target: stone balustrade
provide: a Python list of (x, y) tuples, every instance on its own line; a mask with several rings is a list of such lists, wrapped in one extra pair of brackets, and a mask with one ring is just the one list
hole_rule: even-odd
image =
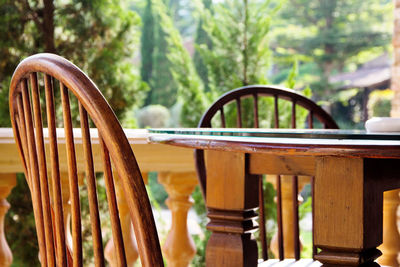
[[(195, 255), (196, 249), (187, 227), (187, 217), (188, 211), (192, 204), (191, 195), (197, 183), (194, 165), (193, 150), (172, 146), (147, 143), (147, 130), (132, 130), (128, 129), (126, 134), (134, 152), (145, 181), (149, 172), (159, 172), (158, 180), (165, 188), (169, 196), (166, 203), (172, 214), (172, 224), (162, 248), (164, 256), (168, 266), (188, 266)], [(22, 173), (23, 169), (13, 135), (12, 128), (0, 128), (0, 266), (10, 266), (12, 262), (12, 253), (6, 241), (4, 231), (8, 230), (4, 223), (4, 217), (10, 206), (6, 199), (16, 184), (16, 173)], [(384, 243), (380, 248), (383, 253), (379, 263), (397, 267), (397, 257), (400, 250), (400, 236), (397, 232), (396, 221), (399, 216), (395, 215), (400, 202), (399, 191), (385, 192), (384, 215)], [(118, 196), (118, 202), (128, 262), (131, 266), (138, 258), (137, 247), (128, 211), (121, 193), (121, 188), (118, 182), (118, 177), (115, 177)], [(82, 180), (84, 172), (83, 150), (81, 144), (81, 134), (80, 129), (74, 129), (78, 171)], [(102, 172), (102, 163), (97, 130), (91, 130), (95, 171)], [(67, 170), (65, 149), (61, 144), (59, 148), (60, 160), (60, 167), (62, 175), (62, 182), (67, 183)], [(111, 266), (116, 266), (113, 260), (114, 247), (112, 238), (107, 244), (105, 250), (105, 256)], [(285, 188), (291, 188), (291, 179), (282, 179), (283, 196), (292, 194), (290, 192), (285, 193)], [(283, 213), (283, 221), (289, 222), (293, 216), (291, 208)], [(284, 227), (284, 236), (289, 237), (293, 236), (291, 227)], [(58, 139), (64, 139), (63, 129), (59, 129), (57, 133)], [(67, 192), (63, 197), (63, 202), (68, 204), (69, 196)], [(301, 179), (300, 188), (308, 180)], [(291, 247), (284, 250), (290, 254)], [(68, 213), (68, 205), (64, 211)], [(64, 224), (68, 224), (67, 216)], [(283, 197), (283, 203), (287, 199)], [(274, 247), (274, 241), (270, 247)]]

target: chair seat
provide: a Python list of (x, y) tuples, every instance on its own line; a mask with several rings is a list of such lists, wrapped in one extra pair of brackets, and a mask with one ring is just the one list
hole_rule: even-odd
[(289, 267), (287, 266), (294, 267), (318, 267), (322, 265), (319, 261), (315, 261), (312, 259), (302, 259), (298, 261), (294, 259), (286, 259), (282, 261), (280, 261), (277, 259), (272, 259), (259, 263), (258, 266), (261, 267)]

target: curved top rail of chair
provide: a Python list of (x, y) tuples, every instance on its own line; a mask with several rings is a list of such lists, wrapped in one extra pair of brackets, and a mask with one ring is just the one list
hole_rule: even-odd
[(278, 86), (267, 85), (251, 85), (238, 88), (230, 91), (224, 94), (211, 105), (207, 111), (203, 116), (199, 122), (198, 127), (211, 127), (207, 124), (218, 111), (221, 107), (230, 102), (243, 96), (259, 95), (266, 96), (279, 96), (280, 98), (295, 102), (298, 105), (310, 110), (314, 111), (314, 115), (323, 122), (327, 124), (327, 128), (331, 128), (334, 129), (339, 128), (335, 121), (331, 117), (328, 113), (314, 102), (306, 97), (293, 90), (286, 88)]

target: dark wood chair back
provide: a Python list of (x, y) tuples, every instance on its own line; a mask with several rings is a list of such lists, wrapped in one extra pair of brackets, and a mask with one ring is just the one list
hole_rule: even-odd
[[(93, 251), (96, 266), (105, 266), (97, 192), (88, 116), (98, 129), (102, 151), (105, 184), (109, 211), (118, 266), (126, 266), (126, 259), (112, 171), (117, 172), (124, 189), (125, 198), (129, 207), (138, 245), (142, 266), (163, 266), (163, 262), (157, 233), (147, 193), (135, 157), (119, 122), (106, 100), (93, 82), (77, 67), (62, 57), (51, 54), (38, 54), (27, 58), (19, 64), (12, 77), (9, 100), (11, 120), (16, 141), (25, 170), (25, 174), (31, 193), (42, 266), (82, 266), (82, 228), (75, 148), (72, 126), (70, 97), (75, 97), (78, 103), (86, 172)], [(72, 252), (67, 249), (61, 191), (69, 189), (71, 206)], [(58, 150), (60, 145), (66, 145), (68, 170), (69, 188), (61, 188)], [(55, 89), (60, 89), (61, 102), (63, 118), (56, 122)], [(63, 122), (65, 134), (65, 144), (58, 143), (56, 127)], [(48, 127), (50, 153), (46, 153), (42, 130)], [(46, 157), (51, 159), (47, 165)]]
[[(284, 107), (289, 107), (290, 117), (290, 124), (283, 127), (298, 128), (296, 117), (300, 107), (308, 112), (306, 124), (307, 128), (313, 128), (317, 120), (325, 129), (337, 129), (338, 125), (329, 114), (314, 102), (306, 97), (292, 90), (275, 86), (251, 85), (232, 90), (226, 93), (213, 103), (203, 115), (197, 127), (205, 128), (209, 128), (213, 127), (212, 122), (219, 117), (218, 126), (223, 128), (227, 127), (227, 116), (226, 112), (228, 104), (234, 103), (235, 109), (230, 108), (235, 112), (236, 121), (236, 125), (230, 127), (244, 128), (243, 126), (249, 127), (245, 120), (249, 118), (250, 112), (252, 123), (251, 128), (260, 128), (261, 123), (260, 112), (260, 102), (269, 98), (269, 103), (272, 104), (272, 128), (278, 128), (282, 127), (282, 121), (279, 108), (282, 102), (289, 103)], [(262, 259), (268, 260), (264, 210), (264, 200), (262, 188), (262, 176), (259, 176), (260, 185), (259, 200), (260, 212), (259, 210), (260, 228), (260, 233), (262, 249)], [(284, 257), (281, 195), (281, 180), (279, 176), (277, 178), (277, 212), (279, 257), (281, 261)], [(294, 228), (295, 242), (294, 247), (296, 261), (300, 258), (299, 224), (298, 213), (298, 181), (296, 176), (293, 180), (293, 196), (296, 200), (293, 207), (295, 216)], [(204, 197), (207, 189), (206, 178), (206, 171), (204, 157), (204, 152), (201, 150), (195, 150), (195, 159), (199, 180)], [(244, 110), (244, 99), (250, 98), (250, 108), (253, 110)]]

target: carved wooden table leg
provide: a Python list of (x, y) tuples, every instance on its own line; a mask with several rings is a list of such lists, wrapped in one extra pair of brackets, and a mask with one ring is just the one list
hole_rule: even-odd
[(176, 173), (171, 173), (159, 173), (158, 178), (159, 183), (164, 186), (169, 196), (166, 202), (172, 214), (172, 225), (162, 249), (168, 265), (174, 267), (188, 266), (196, 253), (195, 245), (188, 231), (187, 224), (187, 215), (189, 210), (193, 203), (190, 196), (198, 183), (196, 173), (192, 172)]
[(384, 192), (383, 221), (383, 244), (379, 248), (383, 254), (378, 260), (379, 264), (387, 266), (398, 267), (397, 257), (400, 250), (400, 236), (398, 232), (396, 224), (397, 218), (397, 210), (399, 206), (400, 202), (400, 198), (399, 196), (400, 190), (393, 190)]
[[(295, 258), (294, 245), (294, 226), (293, 195), (293, 176), (285, 175), (281, 175), (282, 197), (282, 210), (283, 230), (284, 258)], [(271, 241), (270, 247), (273, 254), (274, 254), (275, 258), (279, 258), (278, 235), (276, 232)], [(300, 192), (305, 185), (311, 181), (310, 177), (306, 176), (299, 176), (298, 183), (298, 192)], [(272, 183), (276, 189), (276, 175), (267, 175), (267, 181)], [(300, 241), (300, 245), (302, 248), (301, 239)]]
[(208, 216), (211, 220), (207, 227), (212, 233), (207, 245), (206, 252), (206, 266), (256, 266), (258, 256), (257, 245), (252, 235), (253, 230), (257, 229), (255, 208), (258, 208), (258, 179), (248, 174), (248, 159), (246, 155), (242, 153), (233, 153), (221, 151), (206, 151), (207, 187), (207, 194), (206, 199), (208, 210)]
[[(114, 179), (119, 213), (120, 215), (122, 232), (126, 256), (127, 264), (128, 266), (132, 266), (137, 260), (139, 256), (136, 240), (133, 229), (130, 215), (128, 206), (125, 200), (123, 189), (122, 185), (117, 173), (115, 172), (113, 173)], [(115, 248), (112, 237), (108, 242), (105, 248), (105, 257), (111, 267), (115, 267), (118, 266), (114, 256), (115, 254)], [(147, 175), (142, 174), (146, 183)]]
[(373, 261), (382, 254), (376, 247), (382, 243), (382, 213), (383, 191), (377, 182), (380, 177), (375, 177), (373, 162), (365, 163), (366, 159), (351, 158), (323, 157), (316, 160), (316, 170), (314, 194), (315, 200), (315, 245), (322, 250), (315, 258), (324, 264), (322, 266), (380, 266)]
[(6, 199), (10, 193), (12, 189), (16, 184), (16, 174), (8, 173), (10, 174), (1, 174), (0, 177), (0, 266), (6, 266), (4, 267), (10, 266), (13, 260), (12, 253), (8, 245), (5, 237), (4, 228), (4, 219), (5, 215), (10, 207), (10, 205)]

